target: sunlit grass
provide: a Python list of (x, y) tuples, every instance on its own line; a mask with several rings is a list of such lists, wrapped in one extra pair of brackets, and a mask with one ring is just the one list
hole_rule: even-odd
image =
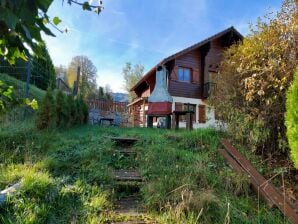
[[(144, 178), (144, 184), (140, 184), (140, 195), (147, 212), (146, 219), (151, 220), (153, 218), (161, 223), (224, 223), (225, 217), (229, 217), (232, 223), (282, 223), (283, 219), (278, 211), (269, 211), (261, 201), (259, 211), (257, 197), (249, 188), (247, 179), (233, 173), (226, 165), (217, 150), (219, 143), (219, 133), (208, 129), (189, 132), (153, 129), (130, 128), (132, 129), (111, 127), (103, 128), (88, 125), (65, 130), (57, 130), (38, 132), (34, 126), (20, 124), (19, 128), (15, 127), (0, 131), (0, 141), (5, 147), (0, 153), (0, 185), (1, 189), (22, 180), (22, 187), (19, 192), (9, 199), (8, 203), (0, 208), (0, 222), (9, 223), (105, 223), (112, 219), (124, 220), (128, 217), (116, 217), (112, 212), (113, 203), (119, 193), (114, 191), (116, 184), (112, 178), (112, 170), (127, 167), (137, 167)], [(137, 152), (136, 158), (131, 160), (121, 157), (112, 141), (110, 136), (120, 136), (135, 137), (139, 139), (134, 148)], [(230, 207), (228, 212), (228, 203)]]

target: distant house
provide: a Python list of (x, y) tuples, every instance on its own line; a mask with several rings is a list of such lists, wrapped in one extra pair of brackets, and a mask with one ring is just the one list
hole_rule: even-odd
[(67, 84), (62, 77), (58, 77), (57, 79), (56, 77), (56, 88), (63, 91), (64, 93), (68, 94), (72, 93), (72, 90), (71, 89)]
[[(193, 120), (194, 124), (193, 127), (196, 128), (212, 126), (216, 126), (215, 111), (206, 104), (206, 100), (215, 84), (215, 80), (218, 75), (218, 71), (219, 65), (222, 59), (223, 51), (235, 43), (242, 40), (243, 37), (233, 26), (202, 41), (172, 55), (164, 59), (143, 76), (131, 90), (135, 92), (138, 98), (129, 104), (129, 111), (133, 118), (134, 126), (146, 126), (147, 121), (148, 99), (155, 87), (156, 76), (155, 76), (157, 67), (161, 65), (165, 66), (168, 72), (167, 79), (167, 85), (168, 91), (173, 98), (172, 107), (172, 111), (180, 111), (185, 109), (186, 107), (194, 112)], [(185, 126), (185, 120), (182, 118), (179, 125), (181, 127)]]

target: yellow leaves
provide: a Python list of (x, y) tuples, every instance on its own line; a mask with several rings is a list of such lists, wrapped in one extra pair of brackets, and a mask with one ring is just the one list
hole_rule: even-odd
[(262, 90), (260, 90), (256, 93), (260, 96), (264, 96), (265, 94), (264, 90), (260, 89)]
[(25, 104), (30, 107), (34, 110), (37, 110), (38, 108), (38, 103), (34, 98), (31, 102), (27, 97), (25, 100)]

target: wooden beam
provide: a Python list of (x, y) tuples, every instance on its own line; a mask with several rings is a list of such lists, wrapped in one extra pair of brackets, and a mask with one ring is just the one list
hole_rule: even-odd
[[(254, 188), (258, 192), (263, 196), (265, 200), (270, 202), (278, 207), (283, 214), (294, 224), (298, 224), (298, 214), (295, 212), (294, 207), (287, 199), (285, 195), (283, 195), (257, 171), (247, 159), (239, 153), (237, 149), (226, 139), (222, 139), (221, 142), (229, 156), (227, 160), (228, 163), (238, 164), (238, 168), (234, 170), (236, 170), (241, 168), (249, 177)], [(234, 162), (231, 161), (234, 160)]]

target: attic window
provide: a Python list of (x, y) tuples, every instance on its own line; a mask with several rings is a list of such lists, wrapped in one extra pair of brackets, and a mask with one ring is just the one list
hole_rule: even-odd
[(187, 68), (179, 67), (178, 72), (178, 79), (179, 81), (190, 82), (191, 80), (191, 69)]

